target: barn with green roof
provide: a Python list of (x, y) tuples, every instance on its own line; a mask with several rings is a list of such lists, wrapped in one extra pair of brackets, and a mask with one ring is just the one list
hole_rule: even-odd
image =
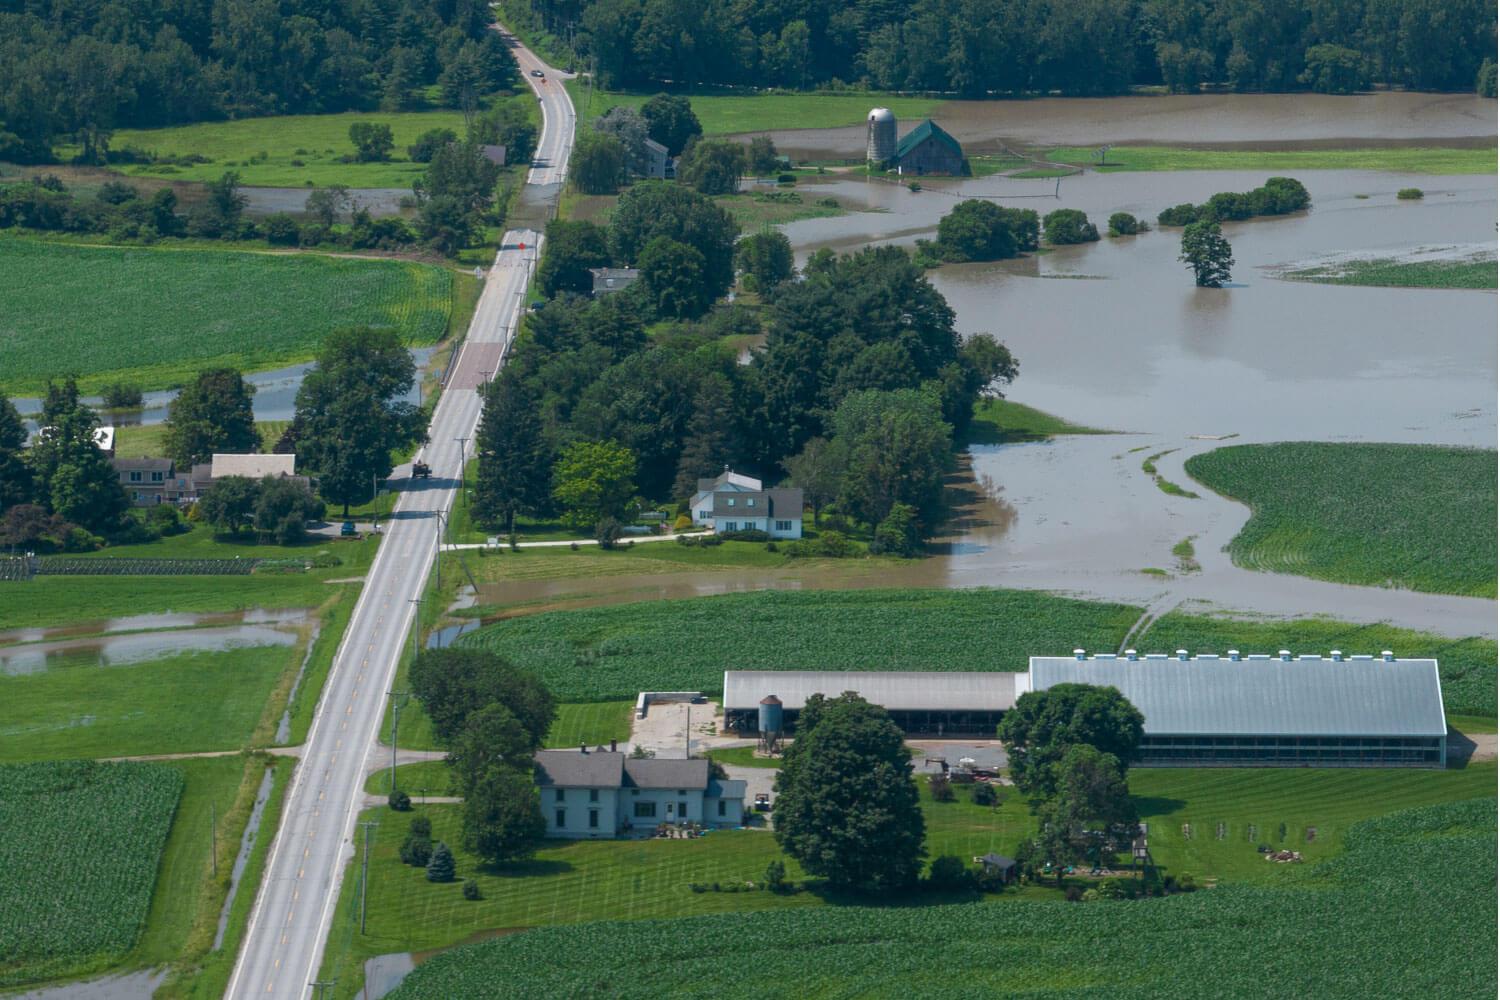
[(903, 175), (959, 175), (963, 173), (964, 154), (958, 141), (930, 119), (926, 119), (900, 139), (889, 165)]

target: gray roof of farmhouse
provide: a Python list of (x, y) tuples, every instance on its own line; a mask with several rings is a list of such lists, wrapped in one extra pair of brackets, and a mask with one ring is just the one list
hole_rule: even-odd
[(137, 458), (118, 458), (111, 460), (114, 469), (118, 472), (140, 471), (138, 472), (151, 471), (171, 472), (175, 466), (172, 458), (148, 457), (139, 457)]
[(666, 759), (656, 758), (636, 759), (626, 758), (624, 764), (627, 785), (642, 788), (690, 788), (702, 790), (707, 788), (709, 777), (708, 762), (705, 758), (682, 759)]
[(1447, 732), (1436, 659), (1327, 658), (1208, 657), (1181, 659), (1156, 656), (1131, 660), (1123, 657), (1032, 657), (1030, 672), (1032, 689), (1041, 690), (1065, 682), (1115, 687), (1143, 713), (1147, 735), (1342, 736), (1443, 736)]
[(746, 780), (734, 779), (724, 779), (710, 778), (707, 790), (707, 796), (713, 798), (743, 799), (748, 788)]
[(754, 517), (771, 516), (800, 518), (803, 507), (803, 491), (798, 488), (779, 488), (767, 490), (732, 492), (715, 492), (713, 496), (713, 516), (749, 515)]
[(541, 750), (535, 756), (537, 784), (567, 787), (621, 787), (625, 754), (606, 752), (583, 752), (576, 750)]
[(780, 698), (786, 710), (800, 710), (812, 694), (819, 693), (832, 698), (846, 691), (855, 691), (868, 701), (891, 710), (940, 711), (1003, 711), (1013, 707), (1018, 693), (1024, 690), (1025, 674), (989, 672), (789, 671), (729, 671), (725, 673), (723, 707), (727, 709), (756, 709), (763, 697), (773, 694)]

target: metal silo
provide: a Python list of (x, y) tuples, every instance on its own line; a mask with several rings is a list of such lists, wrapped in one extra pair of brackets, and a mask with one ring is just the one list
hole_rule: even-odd
[(875, 108), (870, 111), (867, 117), (867, 162), (883, 166), (895, 157), (897, 144), (897, 123), (895, 115), (887, 108)]
[(776, 695), (769, 695), (759, 701), (758, 714), (758, 728), (762, 748), (769, 752), (774, 751), (779, 741), (783, 727), (783, 703)]

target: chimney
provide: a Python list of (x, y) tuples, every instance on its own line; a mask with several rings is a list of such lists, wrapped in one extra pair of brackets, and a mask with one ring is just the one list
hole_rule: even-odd
[(1236, 662), (1240, 660), (1240, 651), (1236, 649), (1231, 649), (1227, 651), (1229, 659)]
[(610, 740), (610, 744), (609, 748), (611, 753), (617, 752), (617, 741), (614, 737)]
[(1279, 650), (1278, 655), (1280, 659), (1285, 662), (1289, 662), (1291, 659), (1291, 655), (1290, 651), (1282, 649), (1284, 650)]
[(1180, 661), (1186, 661), (1188, 658), (1188, 651), (1184, 649), (1178, 649), (1176, 652), (1176, 658)]
[(586, 743), (580, 743), (580, 752), (585, 755), (589, 753)]
[(1137, 650), (1132, 648), (1125, 650), (1125, 655), (1128, 661), (1134, 661), (1138, 659), (1138, 655)]
[(1343, 653), (1339, 650), (1335, 649), (1331, 651), (1331, 659), (1335, 662), (1342, 662), (1343, 658)]
[(1075, 659), (1081, 661), (1086, 659), (1086, 651), (1081, 648), (1074, 648), (1073, 653)]
[(1381, 653), (1382, 660), (1386, 662), (1393, 662), (1394, 658), (1393, 652), (1389, 650), (1383, 650)]

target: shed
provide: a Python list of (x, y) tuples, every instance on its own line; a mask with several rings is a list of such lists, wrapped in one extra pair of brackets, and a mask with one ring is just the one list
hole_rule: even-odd
[(898, 172), (904, 175), (959, 175), (963, 173), (964, 154), (958, 141), (930, 119), (926, 119), (901, 138), (897, 145), (892, 164)]
[(724, 727), (750, 735), (757, 733), (760, 700), (772, 692), (782, 700), (784, 731), (794, 732), (798, 715), (809, 697), (818, 692), (830, 698), (852, 690), (872, 703), (884, 707), (898, 726), (909, 735), (966, 736), (993, 738), (1002, 713), (1014, 706), (1018, 690), (1023, 691), (1027, 675), (1007, 672), (883, 671), (730, 671), (724, 673)]
[(975, 860), (988, 872), (992, 872), (1000, 875), (1005, 882), (1012, 882), (1017, 877), (1017, 863), (1014, 859), (994, 853), (988, 853)]

